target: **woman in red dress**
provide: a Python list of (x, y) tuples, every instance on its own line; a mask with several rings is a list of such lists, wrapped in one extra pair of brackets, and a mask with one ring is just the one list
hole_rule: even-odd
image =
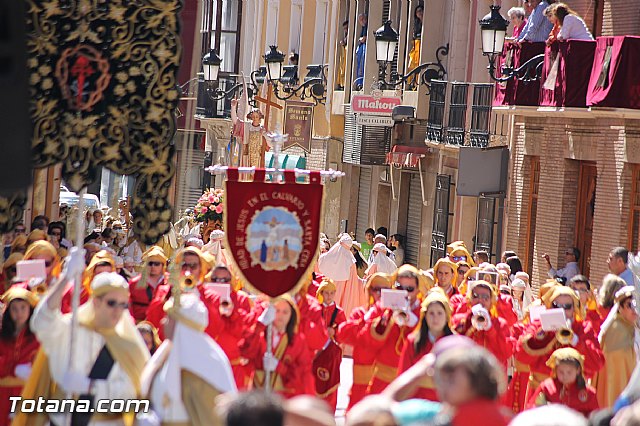
[[(314, 394), (313, 384), (314, 380), (311, 372), (312, 356), (310, 352), (304, 335), (298, 332), (299, 313), (296, 304), (289, 295), (279, 297), (262, 312), (257, 321), (245, 334), (239, 344), (241, 354), (249, 360), (249, 367), (253, 372), (252, 388), (264, 388), (266, 371), (271, 371), (270, 379), (271, 389), (286, 398), (307, 394)], [(266, 354), (267, 344), (267, 327), (272, 323), (272, 354)]]
[(28, 290), (18, 287), (13, 287), (3, 294), (2, 301), (6, 307), (2, 319), (2, 328), (0, 332), (0, 426), (6, 426), (10, 424), (9, 414), (11, 405), (10, 396), (20, 396), (25, 380), (29, 377), (33, 360), (39, 347), (39, 343), (29, 327), (29, 321), (37, 301), (36, 295)]
[[(448, 299), (440, 288), (433, 288), (422, 303), (421, 307), (419, 324), (414, 332), (410, 334), (405, 342), (400, 358), (400, 363), (398, 369), (398, 375), (407, 370), (426, 354), (430, 353), (433, 348), (434, 343), (439, 339), (445, 336), (452, 335), (453, 333), (450, 327), (451, 319), (451, 309)], [(428, 378), (421, 383), (420, 387), (412, 397), (435, 401), (439, 401), (434, 384), (432, 379)]]

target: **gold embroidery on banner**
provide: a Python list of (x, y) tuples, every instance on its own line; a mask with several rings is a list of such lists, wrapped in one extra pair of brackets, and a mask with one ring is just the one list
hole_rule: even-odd
[[(178, 103), (177, 75), (181, 54), (178, 18), (180, 2), (175, 0), (26, 0), (28, 70), (30, 74), (31, 114), (33, 124), (32, 151), (33, 166), (41, 169), (61, 162), (63, 178), (73, 191), (78, 191), (96, 179), (99, 165), (120, 174), (137, 176), (132, 203), (134, 233), (145, 243), (152, 244), (169, 230), (171, 215), (168, 194), (171, 180), (175, 172), (172, 141), (175, 131), (175, 109)], [(0, 231), (11, 229), (15, 222), (15, 210), (25, 207), (20, 197), (0, 198)]]

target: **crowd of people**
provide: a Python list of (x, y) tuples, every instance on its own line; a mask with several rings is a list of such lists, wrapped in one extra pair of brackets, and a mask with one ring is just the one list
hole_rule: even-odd
[(521, 7), (514, 7), (508, 10), (507, 16), (513, 28), (511, 40), (518, 42), (545, 42), (550, 45), (553, 41), (574, 40), (594, 40), (584, 20), (566, 4), (552, 0), (526, 0)]
[[(137, 424), (334, 425), (342, 359), (349, 356), (353, 363), (346, 425), (523, 425), (570, 424), (621, 424), (620, 418), (640, 420), (628, 387), (637, 364), (639, 335), (635, 285), (626, 248), (613, 248), (608, 261), (610, 274), (596, 284), (578, 270), (579, 250), (567, 248), (564, 268), (554, 268), (546, 254), (549, 280), (533, 283), (515, 252), (508, 251), (493, 265), (488, 252), (470, 252), (463, 241), (450, 243), (446, 255), (426, 271), (404, 263), (403, 235), (387, 235), (386, 228), (368, 229), (360, 244), (349, 234), (338, 235), (334, 243), (321, 233), (318, 260), (312, 276), (294, 292), (272, 299), (252, 290), (238, 275), (223, 244), (224, 231), (201, 229), (187, 216), (174, 226), (178, 240), (147, 247), (134, 240), (118, 243), (120, 235), (130, 235), (118, 217), (105, 219), (92, 212), (83, 250), (65, 242), (65, 227), (36, 216), (29, 231), (20, 223), (5, 251), (0, 339), (0, 424), (35, 424), (37, 414), (10, 412), (10, 396), (58, 398), (65, 394), (89, 401), (141, 398), (150, 400), (151, 411), (137, 414)], [(46, 277), (23, 279), (15, 273), (20, 260), (44, 260)], [(97, 413), (84, 420), (96, 423), (124, 424), (127, 415)], [(74, 313), (77, 325), (72, 321), (74, 282), (78, 281), (80, 307)], [(63, 413), (49, 413), (50, 424), (63, 424), (68, 420)], [(549, 327), (545, 320), (559, 311), (565, 323)], [(133, 243), (136, 250), (122, 252)]]

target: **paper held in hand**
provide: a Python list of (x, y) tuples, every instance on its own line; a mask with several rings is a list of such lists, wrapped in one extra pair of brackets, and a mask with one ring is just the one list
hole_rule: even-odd
[(534, 305), (536, 306), (531, 306), (529, 310), (530, 318), (530, 322), (541, 319), (540, 318), (540, 314), (545, 311), (546, 311), (546, 307), (543, 305)]
[(44, 259), (36, 259), (32, 260), (28, 260), (18, 261), (16, 265), (17, 279), (19, 281), (28, 281), (33, 278), (37, 278), (46, 279), (47, 276), (46, 271), (46, 265)]
[(405, 310), (409, 308), (408, 293), (406, 290), (402, 290), (382, 289), (381, 298), (381, 303), (383, 308), (388, 308), (394, 310)]
[(206, 287), (214, 292), (220, 299), (220, 301), (230, 301), (230, 293), (231, 291), (230, 284), (219, 284), (207, 283)]
[(550, 309), (540, 312), (540, 319), (543, 331), (556, 331), (559, 329), (568, 327), (567, 319), (566, 318), (564, 309), (560, 308)]

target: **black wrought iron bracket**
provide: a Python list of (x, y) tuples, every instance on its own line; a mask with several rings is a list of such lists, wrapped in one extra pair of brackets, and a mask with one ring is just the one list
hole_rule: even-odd
[(315, 105), (326, 103), (326, 78), (311, 78), (304, 82), (304, 83), (297, 87), (291, 85), (273, 84), (273, 92), (276, 97), (277, 98), (284, 101), (296, 96), (303, 100), (310, 98), (314, 101)]
[(436, 50), (436, 56), (437, 62), (422, 63), (405, 75), (401, 75), (396, 72), (391, 73), (391, 82), (385, 82), (384, 84), (389, 87), (396, 87), (412, 80), (416, 80), (419, 74), (419, 83), (428, 87), (430, 87), (430, 82), (435, 79), (442, 80), (446, 76), (447, 72), (443, 64), (443, 56), (447, 56), (449, 52), (449, 42), (446, 45), (438, 47)]
[(517, 79), (521, 81), (527, 82), (540, 80), (542, 73), (542, 68), (544, 61), (545, 54), (541, 54), (533, 57), (517, 68), (509, 67), (502, 67), (501, 72), (502, 77), (496, 77), (495, 74), (496, 68), (495, 63), (496, 55), (489, 55), (489, 64), (488, 68), (490, 77), (497, 82), (506, 82), (513, 79)]
[[(211, 83), (205, 81), (207, 94), (212, 101), (217, 101), (225, 99), (230, 99), (236, 96), (236, 92), (243, 87), (243, 83), (238, 83), (234, 85), (226, 91), (220, 88), (213, 88), (209, 87)], [(186, 97), (197, 95), (197, 89), (193, 89), (193, 83), (199, 83), (199, 77), (194, 77), (179, 87), (180, 95)], [(254, 98), (258, 91), (253, 75), (252, 74), (250, 81), (247, 85), (248, 96), (248, 102), (253, 107), (257, 107)]]

